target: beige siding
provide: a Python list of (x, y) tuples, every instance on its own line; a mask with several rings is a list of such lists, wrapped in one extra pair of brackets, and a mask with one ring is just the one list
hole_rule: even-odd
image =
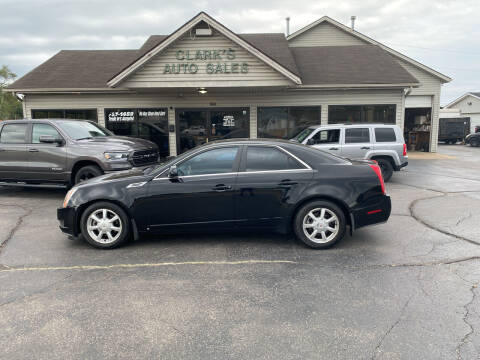
[[(168, 108), (168, 118), (169, 124), (175, 124), (175, 108), (242, 107), (250, 107), (250, 129), (251, 137), (255, 137), (257, 133), (257, 108), (261, 106), (321, 106), (321, 124), (328, 123), (328, 105), (389, 104), (395, 104), (397, 108), (397, 123), (403, 121), (402, 90), (385, 90), (315, 91), (243, 92), (223, 91), (217, 91), (211, 90), (204, 96), (200, 96), (193, 91), (179, 97), (177, 92), (172, 92), (168, 94), (153, 93), (135, 94), (92, 94), (70, 95), (28, 95), (25, 105), (27, 113), (33, 109), (98, 108), (99, 123), (104, 124), (104, 108)], [(173, 156), (176, 151), (176, 139), (174, 133), (170, 133), (170, 152)], [(212, 102), (216, 106), (211, 106)]]
[(322, 23), (289, 40), (289, 44), (291, 47), (320, 46), (336, 46), (359, 45), (364, 45), (368, 43), (342, 30), (335, 26), (328, 23)]
[[(187, 34), (172, 44), (161, 53), (157, 55), (118, 86), (130, 88), (171, 87), (214, 87), (293, 85), (291, 81), (281, 74), (238, 45), (222, 35), (216, 33), (211, 37), (202, 37), (192, 38)], [(222, 59), (210, 60), (178, 60), (175, 53), (181, 50), (185, 55), (188, 49), (191, 58), (195, 56), (197, 50), (219, 51), (234, 49), (235, 59), (228, 59), (226, 54), (221, 54)], [(196, 73), (192, 74), (183, 70), (177, 74), (164, 73), (165, 65), (198, 64), (198, 69)], [(208, 74), (206, 70), (209, 63), (215, 66), (226, 64), (230, 72), (233, 63), (237, 64), (237, 73), (218, 73)], [(244, 63), (248, 64), (248, 72), (242, 73), (240, 68)]]
[(463, 99), (452, 105), (451, 108), (461, 109), (462, 114), (475, 113), (480, 113), (480, 99), (476, 98), (472, 96), (468, 96)]

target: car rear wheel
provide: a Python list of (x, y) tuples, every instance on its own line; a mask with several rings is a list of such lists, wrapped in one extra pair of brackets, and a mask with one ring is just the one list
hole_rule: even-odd
[(89, 165), (81, 168), (76, 172), (74, 181), (75, 185), (82, 182), (101, 175), (104, 173), (102, 171), (98, 166), (94, 165)]
[(130, 224), (129, 219), (122, 208), (114, 204), (106, 202), (98, 202), (87, 208), (82, 215), (81, 220), (81, 231), (83, 236), (88, 243), (98, 248), (107, 249), (117, 247), (128, 240), (130, 233)]
[(319, 249), (328, 248), (344, 237), (346, 226), (346, 222), (345, 215), (341, 209), (336, 205), (328, 201), (313, 201), (301, 207), (297, 213), (294, 220), (294, 230), (297, 238), (311, 248)]
[(393, 167), (389, 160), (383, 159), (376, 159), (380, 168), (381, 169), (383, 178), (385, 182), (388, 182), (391, 178), (393, 174)]

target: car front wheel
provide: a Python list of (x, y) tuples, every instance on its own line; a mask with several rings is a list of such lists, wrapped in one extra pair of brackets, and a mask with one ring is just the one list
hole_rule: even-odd
[(476, 139), (472, 139), (470, 142), (470, 144), (472, 147), (476, 147), (480, 146), (480, 141)]
[(336, 205), (328, 201), (313, 201), (300, 208), (295, 217), (294, 222), (294, 230), (297, 238), (311, 248), (319, 249), (328, 248), (344, 237), (346, 226), (346, 222), (345, 215), (341, 209)]
[(113, 248), (122, 244), (128, 240), (130, 233), (130, 222), (124, 210), (115, 204), (107, 202), (98, 202), (88, 207), (81, 216), (81, 231), (84, 238), (88, 243), (98, 248), (107, 249)]
[(94, 165), (89, 165), (81, 168), (76, 172), (74, 180), (75, 185), (101, 175), (104, 173), (102, 171), (98, 166)]

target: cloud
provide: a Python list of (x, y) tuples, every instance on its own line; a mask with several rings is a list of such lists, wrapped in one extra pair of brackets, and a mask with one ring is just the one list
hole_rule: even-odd
[(351, 15), (357, 15), (356, 29), (361, 32), (453, 78), (453, 82), (444, 86), (442, 90), (442, 103), (446, 103), (463, 92), (480, 89), (480, 28), (474, 15), (480, 13), (480, 2), (476, 0), (393, 0), (389, 1), (379, 0), (326, 0), (322, 1), (310, 0), (248, 0), (236, 1), (214, 0), (200, 0), (196, 2), (189, 0), (164, 1), (138, 0), (0, 0), (2, 11), (0, 15), (0, 64), (5, 63), (21, 76), (61, 49), (115, 49), (140, 47), (148, 35), (170, 33), (201, 11), (207, 12), (235, 32), (285, 32), (285, 17), (290, 16), (292, 32), (314, 21), (322, 16), (327, 15), (345, 24), (349, 24)]

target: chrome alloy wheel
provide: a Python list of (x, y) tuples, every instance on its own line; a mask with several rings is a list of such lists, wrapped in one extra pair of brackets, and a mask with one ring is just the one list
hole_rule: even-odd
[(121, 234), (123, 226), (120, 217), (113, 211), (109, 209), (97, 209), (90, 214), (87, 220), (87, 230), (90, 237), (95, 241), (101, 244), (109, 244), (114, 242), (118, 239)]
[(340, 226), (338, 217), (336, 216), (334, 212), (327, 208), (314, 208), (303, 218), (303, 230), (306, 237), (313, 242), (318, 243), (327, 243), (333, 240), (339, 232)]

